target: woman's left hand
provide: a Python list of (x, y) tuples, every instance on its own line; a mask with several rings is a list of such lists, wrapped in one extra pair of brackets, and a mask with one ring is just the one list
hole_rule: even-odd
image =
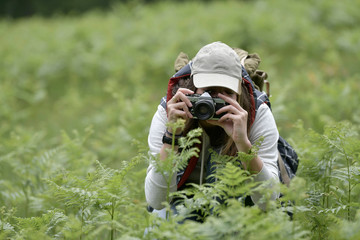
[(239, 151), (247, 152), (251, 149), (251, 144), (248, 138), (247, 130), (248, 112), (242, 108), (238, 102), (234, 99), (230, 97), (220, 93), (217, 95), (224, 100), (230, 104), (219, 109), (215, 114), (219, 114), (226, 113), (218, 120), (207, 120), (208, 123), (222, 127), (226, 131), (227, 135), (231, 137), (235, 143)]

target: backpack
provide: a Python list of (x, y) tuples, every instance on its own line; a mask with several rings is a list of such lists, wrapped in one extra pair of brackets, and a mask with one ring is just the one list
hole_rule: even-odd
[[(267, 80), (267, 74), (257, 68), (261, 60), (257, 54), (249, 54), (244, 50), (237, 48), (234, 49), (242, 60), (242, 78), (248, 90), (250, 95), (252, 95), (251, 102), (253, 106), (253, 114), (251, 114), (251, 125), (255, 120), (256, 112), (261, 104), (267, 104), (271, 111), (271, 104), (269, 100), (270, 92), (270, 85)], [(279, 136), (278, 143), (278, 149), (279, 153), (277, 162), (279, 171), (279, 178), (280, 182), (288, 186), (291, 180), (296, 174), (299, 162), (299, 160), (295, 150), (285, 139)], [(187, 55), (181, 52), (175, 62), (175, 69), (176, 73), (170, 78), (168, 85), (167, 94), (161, 100), (161, 105), (166, 111), (166, 103), (174, 96), (172, 91), (175, 85), (182, 79), (190, 77), (191, 73), (191, 63), (188, 58)], [(177, 183), (178, 181), (177, 189), (181, 188), (194, 168), (198, 158), (194, 157), (189, 160), (189, 163), (185, 170), (179, 173), (178, 174)], [(263, 91), (264, 84), (266, 88), (266, 92)]]

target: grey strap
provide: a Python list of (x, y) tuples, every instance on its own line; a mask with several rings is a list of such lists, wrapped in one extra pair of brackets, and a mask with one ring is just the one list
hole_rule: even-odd
[(286, 170), (285, 167), (284, 163), (281, 156), (280, 152), (278, 152), (278, 163), (280, 170), (281, 178), (283, 182), (286, 186), (289, 186), (290, 182), (290, 179)]

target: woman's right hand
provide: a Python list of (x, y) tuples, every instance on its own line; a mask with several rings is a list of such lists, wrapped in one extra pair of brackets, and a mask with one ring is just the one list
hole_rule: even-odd
[[(193, 117), (189, 110), (189, 107), (193, 107), (190, 101), (186, 96), (186, 94), (194, 94), (194, 92), (193, 91), (186, 88), (179, 88), (176, 93), (167, 103), (167, 111), (168, 121), (174, 123), (172, 122), (176, 122), (178, 118), (182, 118), (182, 119), (186, 120)], [(167, 129), (170, 130), (172, 129)]]

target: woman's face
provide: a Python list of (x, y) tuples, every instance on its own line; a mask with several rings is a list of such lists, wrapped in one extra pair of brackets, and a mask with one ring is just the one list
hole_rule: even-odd
[(208, 92), (211, 96), (212, 97), (218, 97), (218, 93), (220, 93), (226, 96), (230, 97), (235, 100), (237, 100), (237, 94), (233, 91), (227, 88), (221, 87), (208, 87), (206, 88), (200, 88), (196, 90), (196, 93), (199, 94), (203, 94), (204, 92)]

